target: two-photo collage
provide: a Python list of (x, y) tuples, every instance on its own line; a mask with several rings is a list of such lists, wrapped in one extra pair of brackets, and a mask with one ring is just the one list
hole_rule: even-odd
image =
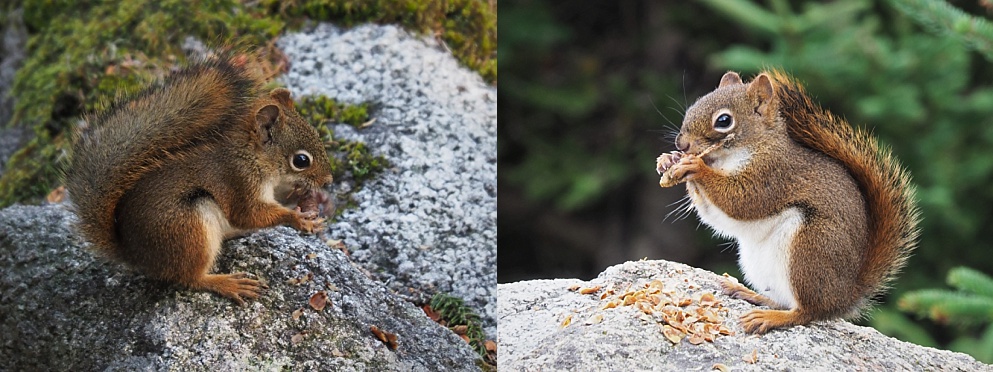
[(0, 288), (0, 371), (137, 370), (247, 371), (993, 371), (993, 24), (993, 2), (982, 0), (702, 0), (698, 1), (420, 0), (13, 0), (0, 4)]

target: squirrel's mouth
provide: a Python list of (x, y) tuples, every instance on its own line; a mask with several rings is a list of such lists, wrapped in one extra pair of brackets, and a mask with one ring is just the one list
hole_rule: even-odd
[(732, 133), (721, 139), (713, 142), (706, 148), (698, 152), (692, 152), (674, 151), (670, 152), (669, 156), (660, 156), (657, 160), (657, 172), (661, 174), (671, 168), (674, 164), (679, 162), (681, 158), (688, 156), (693, 156), (702, 158), (706, 164), (711, 164), (713, 160), (713, 156), (708, 156), (711, 152), (721, 148), (729, 148), (731, 142), (734, 138), (734, 134)]
[(291, 209), (298, 209), (302, 213), (315, 212), (320, 216), (326, 216), (334, 214), (335, 208), (332, 196), (328, 191), (320, 187), (315, 187), (303, 182), (295, 182), (288, 188), (282, 188), (276, 195), (278, 202)]

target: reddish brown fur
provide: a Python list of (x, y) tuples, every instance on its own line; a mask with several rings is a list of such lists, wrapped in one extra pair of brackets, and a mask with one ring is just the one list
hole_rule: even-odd
[(880, 146), (869, 134), (857, 129), (818, 106), (809, 99), (800, 85), (779, 71), (768, 71), (776, 85), (776, 94), (780, 101), (781, 113), (788, 124), (791, 137), (805, 145), (840, 161), (857, 181), (867, 201), (870, 227), (869, 246), (859, 273), (859, 279), (866, 290), (864, 295), (873, 296), (885, 290), (888, 283), (905, 264), (907, 258), (916, 245), (920, 215), (914, 203), (913, 190), (909, 175), (899, 164), (888, 149)]
[[(287, 224), (304, 231), (313, 231), (322, 221), (277, 204), (271, 189), (289, 183), (302, 190), (318, 190), (331, 182), (329, 161), (316, 131), (298, 116), (285, 89), (277, 89), (268, 94), (260, 93), (262, 82), (248, 64), (230, 59), (215, 59), (194, 64), (157, 86), (118, 104), (102, 116), (90, 119), (92, 127), (77, 137), (67, 178), (70, 197), (80, 218), (79, 229), (99, 253), (124, 262), (150, 276), (187, 285), (192, 288), (210, 290), (241, 302), (243, 297), (255, 298), (261, 284), (240, 274), (222, 275), (210, 274), (223, 239), (258, 228)], [(302, 171), (293, 171), (289, 165), (291, 155), (302, 149), (312, 154), (312, 166)]]
[[(803, 213), (803, 222), (791, 244), (788, 266), (790, 284), (798, 306), (789, 310), (754, 310), (742, 320), (747, 331), (756, 332), (818, 320), (857, 314), (869, 298), (883, 289), (891, 276), (900, 268), (915, 245), (918, 217), (908, 176), (886, 149), (880, 148), (870, 136), (851, 127), (810, 101), (799, 86), (779, 72), (765, 72), (749, 84), (744, 84), (736, 74), (727, 73), (716, 91), (701, 99), (688, 110), (677, 145), (689, 154), (696, 154), (728, 136), (713, 128), (713, 115), (721, 110), (730, 110), (737, 121), (733, 138), (722, 147), (725, 152), (701, 157), (685, 156), (672, 166), (672, 179), (689, 179), (688, 192), (703, 195), (730, 217), (742, 221), (757, 220), (776, 215), (789, 208), (799, 208)], [(734, 174), (728, 174), (707, 165), (720, 156), (728, 157), (735, 149), (750, 149), (751, 157), (746, 167)], [(777, 307), (775, 302), (740, 285), (726, 285), (727, 293), (754, 303)]]

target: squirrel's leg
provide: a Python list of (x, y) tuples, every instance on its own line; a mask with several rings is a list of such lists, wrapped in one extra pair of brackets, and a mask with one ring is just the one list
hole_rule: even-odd
[(724, 294), (734, 298), (744, 300), (755, 305), (763, 306), (767, 306), (771, 308), (781, 308), (781, 306), (770, 298), (756, 292), (737, 282), (734, 282), (730, 280), (723, 280), (721, 284)]
[[(741, 317), (742, 326), (749, 333), (764, 333), (772, 329), (810, 323), (811, 321), (843, 317), (857, 310), (860, 304), (862, 294), (857, 283), (857, 271), (851, 268), (857, 267), (857, 256), (840, 254), (845, 249), (837, 247), (852, 242), (829, 238), (826, 232), (812, 228), (805, 228), (798, 233), (793, 243), (793, 250), (806, 253), (810, 260), (801, 265), (793, 265), (791, 269), (791, 284), (797, 304), (795, 308), (787, 310), (751, 310)], [(817, 278), (817, 280), (800, 280), (804, 278)]]
[[(806, 323), (813, 319), (800, 308), (788, 310), (766, 310), (758, 309), (750, 311), (740, 318), (743, 327), (747, 333), (764, 333), (772, 329)], [(782, 307), (768, 297), (757, 293), (739, 283), (726, 280), (721, 283), (724, 293), (734, 298), (741, 299), (756, 305), (767, 306), (776, 309)]]
[(303, 232), (312, 233), (321, 229), (324, 219), (319, 217), (315, 211), (302, 212), (298, 210), (291, 210), (278, 204), (256, 200), (252, 200), (239, 206), (228, 218), (233, 226), (243, 229), (256, 229), (285, 224)]
[(211, 291), (232, 299), (240, 304), (244, 304), (243, 298), (256, 298), (261, 288), (266, 287), (257, 280), (246, 278), (244, 273), (224, 274), (210, 274), (225, 234), (231, 228), (220, 209), (213, 201), (203, 200), (194, 204), (181, 203), (169, 207), (160, 213), (148, 213), (143, 204), (129, 198), (124, 198), (119, 206), (120, 224), (118, 231), (121, 237), (120, 250), (122, 259), (150, 277), (182, 284), (194, 289)]
[(198, 244), (202, 248), (198, 250), (198, 254), (191, 255), (191, 261), (187, 272), (181, 274), (181, 282), (194, 289), (211, 291), (232, 299), (240, 305), (244, 305), (243, 298), (257, 298), (260, 290), (267, 287), (258, 281), (247, 277), (246, 273), (218, 274), (210, 274), (209, 272), (213, 266), (216, 256), (220, 251), (225, 236), (232, 230), (221, 209), (211, 201), (204, 201), (196, 209), (200, 217), (193, 220), (201, 222), (201, 228), (204, 232)]

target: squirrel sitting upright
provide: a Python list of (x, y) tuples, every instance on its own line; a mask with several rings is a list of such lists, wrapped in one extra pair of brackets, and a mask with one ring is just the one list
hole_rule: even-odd
[[(116, 103), (101, 115), (89, 118), (87, 128), (77, 132), (65, 178), (70, 199), (80, 220), (77, 227), (99, 253), (126, 264), (154, 278), (185, 285), (193, 289), (213, 291), (244, 305), (243, 298), (255, 298), (265, 285), (241, 273), (211, 274), (223, 240), (265, 227), (286, 224), (305, 232), (314, 232), (323, 222), (315, 205), (329, 200), (323, 189), (332, 183), (330, 163), (317, 131), (296, 113), (288, 90), (279, 88), (263, 94), (263, 80), (248, 58), (227, 56), (202, 60), (169, 76), (164, 82)], [(279, 203), (309, 205), (305, 210), (289, 208)]]
[(700, 219), (715, 230), (718, 235), (735, 238), (739, 247), (739, 264), (745, 278), (755, 291), (730, 280), (723, 283), (725, 293), (775, 310), (752, 310), (741, 318), (744, 329), (750, 333), (765, 333), (771, 329), (809, 323), (816, 320), (858, 316), (869, 300), (883, 290), (917, 244), (919, 215), (908, 174), (885, 148), (881, 147), (870, 135), (853, 127), (812, 102), (799, 84), (778, 71), (766, 71), (746, 85), (735, 72), (725, 73), (717, 89), (700, 99), (688, 109), (676, 142), (677, 150), (657, 158), (657, 170), (663, 174), (660, 185), (667, 187), (686, 180), (689, 198)]

